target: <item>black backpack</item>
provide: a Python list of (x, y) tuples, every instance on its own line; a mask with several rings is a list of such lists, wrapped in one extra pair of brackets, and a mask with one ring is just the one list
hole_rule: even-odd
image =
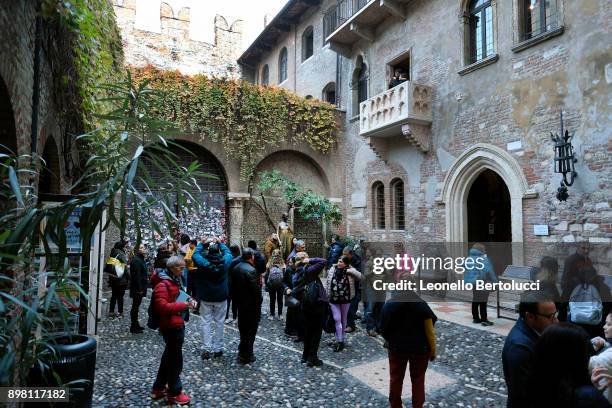
[(318, 278), (317, 278), (305, 286), (304, 294), (303, 303), (306, 306), (315, 304), (319, 299), (320, 287), (321, 283)]

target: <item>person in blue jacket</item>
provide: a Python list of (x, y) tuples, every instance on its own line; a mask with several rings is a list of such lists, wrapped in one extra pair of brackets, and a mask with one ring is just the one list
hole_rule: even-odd
[(198, 269), (193, 275), (193, 286), (203, 307), (202, 317), (203, 321), (202, 329), (203, 337), (203, 346), (202, 359), (206, 360), (212, 357), (221, 357), (223, 353), (223, 338), (224, 322), (227, 309), (227, 300), (229, 295), (228, 272), (232, 257), (230, 249), (217, 238), (214, 238), (205, 255), (201, 254), (204, 248), (202, 243), (198, 244), (192, 256), (193, 261)]
[[(486, 247), (481, 243), (475, 243), (469, 251), (469, 255), (466, 259), (465, 263), (464, 282), (475, 285), (477, 280), (481, 280), (486, 282), (493, 283), (497, 282), (498, 280), (492, 265), (486, 254)], [(487, 319), (487, 304), (489, 295), (489, 291), (485, 290), (477, 290), (474, 285), (473, 292), (472, 311), (473, 323), (485, 326), (490, 326), (494, 324)]]

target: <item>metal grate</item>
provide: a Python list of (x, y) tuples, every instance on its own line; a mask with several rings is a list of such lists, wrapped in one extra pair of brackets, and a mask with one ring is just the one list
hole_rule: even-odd
[(326, 12), (323, 19), (324, 31), (324, 39), (328, 37), (332, 33), (372, 0), (340, 0), (337, 5)]
[(395, 180), (392, 184), (392, 192), (393, 196), (392, 203), (393, 204), (392, 211), (393, 227), (397, 230), (405, 230), (405, 217), (404, 194), (404, 185), (403, 181), (399, 180)]
[(384, 186), (381, 182), (377, 182), (373, 187), (373, 229), (385, 229), (385, 207)]

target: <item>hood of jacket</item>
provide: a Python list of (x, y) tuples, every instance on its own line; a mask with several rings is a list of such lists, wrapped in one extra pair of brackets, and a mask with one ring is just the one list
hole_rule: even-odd
[(479, 250), (475, 248), (471, 248), (469, 251), (469, 256), (477, 257), (481, 257), (485, 254)]
[(166, 269), (163, 269), (158, 272), (153, 274), (151, 278), (151, 285), (153, 288), (159, 283), (163, 280), (170, 280), (174, 282), (180, 286), (180, 282), (179, 278), (173, 278)]

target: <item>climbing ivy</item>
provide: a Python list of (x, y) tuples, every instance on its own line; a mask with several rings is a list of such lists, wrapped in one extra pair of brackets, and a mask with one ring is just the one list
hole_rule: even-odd
[[(68, 116), (78, 112), (85, 129), (91, 130), (97, 126), (95, 113), (105, 110), (101, 105), (101, 85), (116, 79), (117, 74), (121, 72), (123, 61), (123, 49), (111, 0), (42, 0), (40, 7), (40, 15), (58, 30), (66, 30), (69, 34), (69, 50), (60, 49), (52, 54), (59, 60), (55, 62), (63, 72), (56, 87), (56, 93), (61, 100), (65, 112)], [(65, 36), (54, 36), (56, 38)]]
[(318, 152), (326, 154), (334, 147), (337, 128), (336, 115), (334, 106), (325, 102), (305, 99), (279, 88), (257, 86), (245, 81), (207, 77), (203, 75), (187, 76), (175, 71), (164, 71), (151, 67), (132, 69), (132, 74), (136, 81), (150, 81), (150, 86), (165, 93), (164, 103), (153, 108), (161, 118), (175, 123), (177, 127), (187, 132), (200, 134), (216, 142), (220, 142), (229, 158), (239, 160), (241, 167), (241, 178), (246, 181), (251, 180), (257, 163), (263, 156), (268, 147), (277, 146), (284, 142), (294, 143), (305, 142)]

